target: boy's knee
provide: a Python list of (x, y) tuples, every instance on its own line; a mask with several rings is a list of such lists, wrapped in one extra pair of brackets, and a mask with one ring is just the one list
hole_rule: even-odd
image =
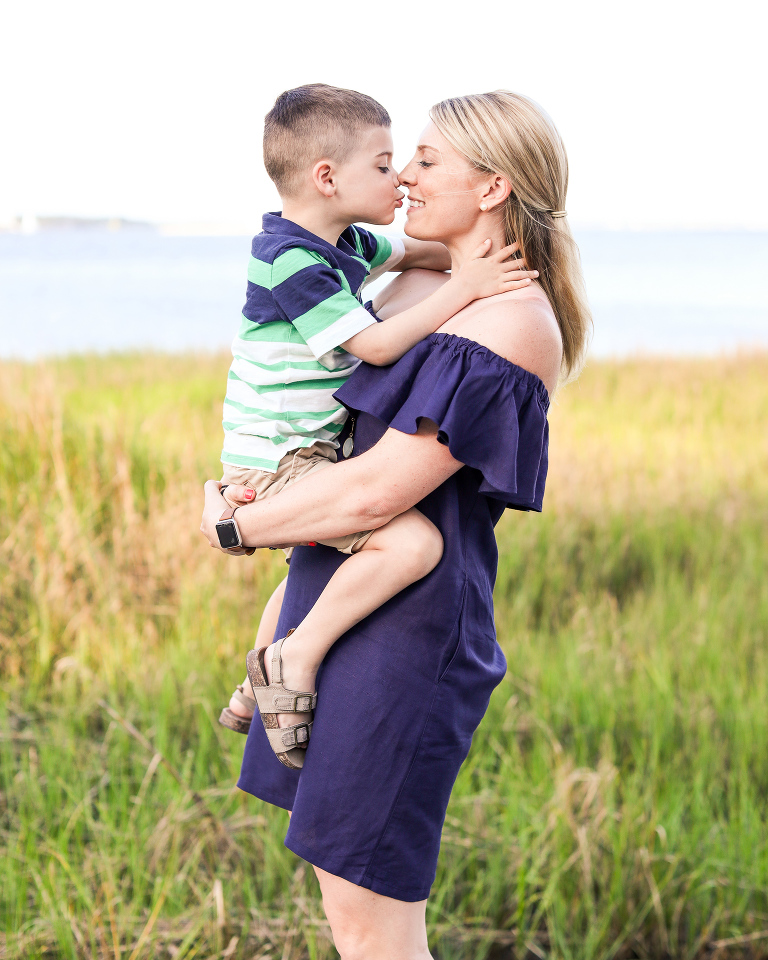
[(407, 542), (402, 543), (403, 560), (411, 569), (415, 579), (420, 579), (430, 573), (438, 564), (442, 557), (444, 544), (443, 539), (438, 529), (429, 520), (417, 514), (417, 520), (410, 531), (412, 535), (406, 538)]

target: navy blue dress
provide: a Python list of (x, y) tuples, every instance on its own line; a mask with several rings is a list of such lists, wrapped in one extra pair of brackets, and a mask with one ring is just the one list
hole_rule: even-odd
[[(435, 334), (415, 346), (392, 367), (362, 365), (336, 394), (357, 415), (354, 456), (375, 445), (388, 426), (412, 435), (423, 417), (437, 423), (439, 439), (464, 466), (417, 506), (439, 528), (444, 539), (444, 558), (431, 574), (399, 594), (342, 637), (327, 655), (318, 677), (318, 707), (303, 771), (284, 768), (271, 752), (261, 723), (251, 725), (238, 786), (259, 798), (293, 811), (285, 844), (299, 856), (326, 871), (381, 894), (406, 902), (426, 899), (434, 879), (443, 822), (452, 787), (494, 690), (507, 666), (495, 637), (492, 597), (498, 558), (493, 528), (506, 507), (541, 511), (547, 466), (548, 396), (541, 379), (475, 342), (450, 334)], [(302, 620), (345, 557), (329, 547), (298, 547), (293, 554), (277, 637)]]

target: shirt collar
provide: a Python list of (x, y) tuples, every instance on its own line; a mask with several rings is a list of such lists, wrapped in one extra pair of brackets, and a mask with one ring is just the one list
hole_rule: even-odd
[(308, 248), (314, 249), (323, 256), (330, 260), (332, 266), (343, 271), (353, 291), (358, 291), (370, 271), (370, 266), (359, 254), (354, 245), (354, 235), (352, 227), (346, 229), (341, 235), (336, 245), (330, 243), (307, 230), (291, 220), (282, 217), (280, 212), (263, 214), (262, 225), (263, 233), (271, 235), (292, 237)]

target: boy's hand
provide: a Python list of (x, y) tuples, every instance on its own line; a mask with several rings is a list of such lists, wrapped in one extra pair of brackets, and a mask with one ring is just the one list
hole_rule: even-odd
[(522, 288), (530, 284), (539, 275), (537, 271), (528, 271), (524, 259), (507, 259), (519, 249), (517, 243), (504, 247), (496, 253), (489, 255), (491, 241), (486, 239), (474, 252), (470, 258), (456, 273), (449, 282), (458, 286), (462, 286), (467, 297), (467, 302)]

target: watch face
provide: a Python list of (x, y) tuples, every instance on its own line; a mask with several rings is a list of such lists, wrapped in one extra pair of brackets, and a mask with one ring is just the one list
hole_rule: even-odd
[(220, 544), (223, 549), (227, 549), (241, 545), (241, 541), (235, 521), (232, 519), (221, 521), (216, 524), (216, 528)]

